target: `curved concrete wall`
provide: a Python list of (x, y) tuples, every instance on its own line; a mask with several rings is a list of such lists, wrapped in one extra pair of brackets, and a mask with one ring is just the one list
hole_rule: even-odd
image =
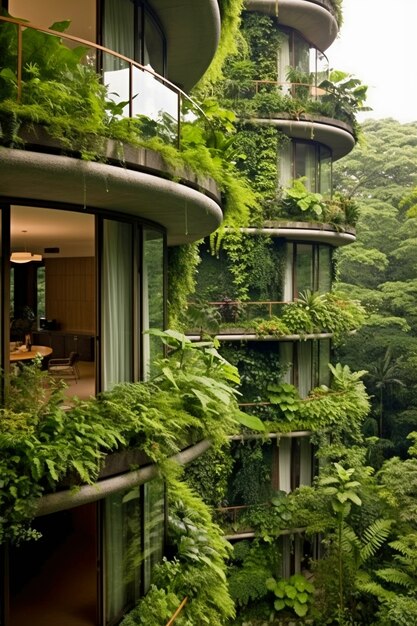
[(151, 0), (151, 4), (160, 20), (167, 39), (167, 53), (168, 61), (167, 76), (171, 81), (187, 91), (197, 83), (208, 67), (216, 51), (220, 35), (221, 25), (220, 13), (217, 0)]
[(303, 37), (317, 48), (324, 52), (333, 42), (336, 38), (338, 33), (338, 25), (336, 19), (330, 10), (321, 4), (318, 4), (309, 0), (247, 0), (245, 5), (247, 10), (265, 13), (272, 16), (276, 16), (281, 24), (290, 28), (296, 29)]
[(222, 212), (218, 202), (198, 190), (162, 177), (145, 172), (101, 163), (84, 161), (71, 157), (17, 149), (0, 148), (0, 193), (3, 198), (14, 200), (36, 201), (48, 206), (61, 203), (71, 205), (105, 210), (110, 214), (115, 212), (133, 215), (157, 223), (167, 229), (168, 243), (174, 245), (195, 241), (209, 234), (218, 227), (222, 219)]

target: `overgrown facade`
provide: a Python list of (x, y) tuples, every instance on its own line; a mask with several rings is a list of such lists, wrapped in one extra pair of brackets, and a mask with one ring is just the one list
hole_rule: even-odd
[[(147, 380), (151, 376), (150, 363), (162, 354), (161, 345), (144, 332), (150, 328), (163, 330), (166, 326), (166, 246), (192, 242), (216, 229), (223, 217), (219, 191), (212, 178), (198, 174), (181, 161), (169, 164), (169, 155), (177, 157), (183, 123), (191, 110), (197, 124), (201, 114), (186, 93), (201, 77), (213, 58), (220, 37), (221, 19), (218, 1), (191, 2), (110, 0), (39, 2), (3, 0), (0, 21), (1, 72), (0, 85), (0, 190), (2, 246), (1, 282), (2, 304), (1, 365), (7, 377), (14, 372), (10, 361), (22, 362), (25, 355), (18, 351), (19, 343), (48, 348), (50, 358), (62, 358), (77, 352), (83, 379), (73, 381), (75, 394), (90, 396), (113, 389), (116, 384)], [(150, 587), (153, 565), (163, 557), (165, 534), (165, 492), (162, 479), (150, 477), (131, 483), (131, 469), (149, 465), (151, 459), (114, 439), (111, 448), (124, 449), (122, 465), (99, 462), (101, 473), (75, 477), (88, 466), (88, 455), (107, 443), (108, 427), (77, 462), (77, 452), (69, 453), (75, 474), (64, 479), (58, 468), (60, 459), (48, 458), (42, 478), (42, 463), (22, 471), (21, 483), (38, 475), (39, 494), (54, 491), (55, 505), (41, 499), (30, 509), (36, 518), (30, 534), (42, 533), (38, 541), (7, 540), (17, 530), (6, 516), (2, 550), (1, 626), (54, 624), (116, 625)], [(7, 508), (6, 498), (25, 498), (3, 475), (2, 507), (17, 514), (19, 505)], [(16, 440), (15, 451), (28, 444), (31, 434), (44, 427), (51, 414), (29, 429), (25, 440)], [(87, 431), (74, 435), (80, 450), (89, 445)], [(78, 483), (81, 500), (74, 502), (69, 487)], [(13, 463), (11, 450), (4, 441), (3, 459)], [(87, 496), (83, 481), (100, 483)], [(55, 413), (64, 422), (72, 403)], [(72, 445), (68, 442), (61, 447), (61, 460)], [(25, 492), (28, 505), (35, 495), (33, 489)], [(3, 438), (9, 428), (3, 415)], [(114, 476), (118, 475), (119, 487), (111, 487)], [(34, 419), (28, 407), (27, 419)]]
[[(331, 3), (247, 0), (242, 20), (242, 50), (227, 62), (220, 98), (238, 114), (238, 129), (233, 156), (258, 193), (247, 228), (226, 229), (216, 241), (206, 242), (201, 248), (196, 297), (190, 308), (191, 326), (217, 334), (222, 355), (238, 367), (241, 377), (240, 409), (263, 420), (265, 431), (263, 435), (244, 432), (231, 437), (230, 446), (206, 462), (204, 457), (191, 466), (190, 475), (196, 486), (201, 483), (204, 495), (217, 510), (217, 518), (235, 548), (230, 581), (244, 623), (272, 615), (255, 582), (268, 571), (286, 579), (308, 571), (310, 559), (319, 557), (319, 542), (304, 536), (301, 528), (291, 528), (292, 518), (285, 495), (303, 485), (311, 485), (319, 464), (315, 454), (319, 431), (332, 432), (324, 406), (320, 410), (320, 388), (331, 389), (333, 376), (328, 364), (333, 361), (333, 344), (361, 324), (362, 310), (333, 289), (335, 250), (355, 241), (356, 204), (332, 192), (332, 163), (349, 153), (355, 143), (356, 130), (354, 116), (338, 105), (338, 81), (344, 82), (347, 76), (330, 74), (325, 52), (337, 35), (339, 14)], [(210, 489), (210, 464), (219, 467), (212, 477), (217, 488)], [(301, 617), (307, 613), (307, 603), (295, 612)], [(253, 588), (250, 592), (250, 563), (253, 570)], [(344, 407), (334, 408), (342, 416)], [(248, 541), (257, 541), (254, 549)]]

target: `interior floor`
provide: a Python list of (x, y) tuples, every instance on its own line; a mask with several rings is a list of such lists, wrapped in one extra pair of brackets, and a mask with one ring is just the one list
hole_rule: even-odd
[(95, 364), (91, 361), (79, 361), (78, 366), (80, 376), (77, 381), (73, 378), (65, 377), (64, 379), (67, 386), (65, 390), (65, 397), (69, 399), (75, 396), (82, 400), (85, 400), (95, 395)]
[(11, 626), (96, 626), (97, 622), (96, 613), (96, 562), (94, 541), (89, 537), (78, 532), (71, 535), (42, 566), (34, 579), (30, 580), (11, 602)]

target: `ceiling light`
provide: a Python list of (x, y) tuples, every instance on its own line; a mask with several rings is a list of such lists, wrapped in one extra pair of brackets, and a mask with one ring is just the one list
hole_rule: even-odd
[(42, 261), (42, 255), (40, 254), (33, 254), (29, 252), (13, 252), (10, 257), (10, 261), (16, 263), (27, 263), (33, 261)]
[[(12, 252), (10, 257), (10, 261), (14, 263), (18, 263), (22, 264), (24, 263), (28, 263), (32, 261), (38, 261), (36, 262), (42, 261), (42, 254), (33, 254), (26, 250), (23, 252)], [(28, 230), (21, 230), (22, 234), (26, 235)]]

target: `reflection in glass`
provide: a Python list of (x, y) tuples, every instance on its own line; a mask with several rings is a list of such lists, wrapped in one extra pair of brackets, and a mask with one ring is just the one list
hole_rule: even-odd
[(318, 175), (319, 181), (319, 186), (318, 190), (322, 195), (326, 196), (331, 197), (332, 191), (332, 157), (331, 150), (320, 144), (319, 149)]
[[(142, 283), (143, 305), (143, 330), (145, 331), (151, 328), (163, 330), (164, 326), (164, 241), (162, 233), (155, 230), (145, 229), (143, 237), (143, 262)], [(152, 373), (152, 364), (155, 358), (162, 355), (162, 345), (158, 338), (145, 334), (143, 338), (143, 361), (144, 365), (145, 379), (149, 377)]]
[(103, 247), (101, 281), (101, 290), (102, 332), (101, 343), (103, 352), (102, 357), (102, 390), (108, 390), (117, 382), (132, 381), (132, 251), (132, 228), (130, 224), (109, 220), (103, 220)]
[(105, 570), (105, 603), (106, 625), (112, 625), (116, 623), (126, 609), (132, 607), (140, 596), (141, 564), (143, 560), (143, 555), (141, 543), (141, 511), (140, 490), (138, 486), (128, 491), (111, 495), (105, 499), (104, 508), (104, 548)]
[(161, 480), (153, 480), (144, 485), (144, 503), (145, 507), (144, 514), (144, 588), (146, 593), (152, 581), (152, 572), (153, 566), (162, 560), (164, 545), (165, 515), (165, 493), (164, 482)]
[(321, 245), (318, 249), (318, 268), (317, 275), (318, 273), (317, 289), (319, 292), (324, 293), (331, 291), (332, 273), (332, 254), (330, 246)]
[(316, 148), (315, 144), (309, 144), (301, 142), (295, 142), (294, 159), (294, 178), (306, 177), (305, 185), (308, 190), (314, 192), (316, 191)]
[(301, 397), (304, 398), (308, 395), (313, 385), (312, 382), (312, 341), (305, 341), (297, 343), (298, 355), (298, 390)]
[(318, 384), (323, 385), (330, 386), (330, 370), (328, 366), (331, 360), (331, 343), (330, 339), (329, 339), (319, 341), (319, 377)]
[(145, 36), (144, 43), (144, 52), (143, 65), (148, 65), (157, 73), (164, 76), (164, 40), (161, 32), (149, 14), (145, 12), (145, 17), (144, 32)]
[(297, 244), (296, 249), (295, 271), (294, 290), (294, 298), (298, 297), (302, 292), (308, 289), (310, 290), (314, 290), (313, 285), (313, 249), (312, 245), (306, 244)]

